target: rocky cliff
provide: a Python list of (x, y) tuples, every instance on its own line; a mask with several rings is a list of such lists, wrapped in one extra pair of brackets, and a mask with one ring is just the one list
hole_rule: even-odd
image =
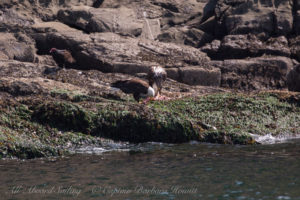
[(15, 60), (43, 65), (53, 66), (54, 62), (48, 55), (49, 49), (53, 47), (69, 49), (78, 62), (77, 68), (83, 70), (95, 69), (104, 72), (124, 73), (133, 75), (146, 72), (148, 67), (154, 64), (161, 64), (167, 68), (169, 77), (174, 80), (191, 85), (217, 86), (245, 90), (268, 89), (284, 89), (288, 87), (292, 90), (299, 91), (299, 74), (296, 67), (300, 58), (299, 40), (300, 24), (300, 3), (296, 0), (251, 1), (245, 0), (191, 0), (182, 2), (177, 0), (168, 1), (160, 0), (132, 1), (128, 0), (121, 1), (81, 0), (77, 1), (39, 0), (27, 1), (5, 0), (0, 3), (1, 42), (0, 56), (1, 60)]
[[(300, 0), (294, 0), (147, 0), (141, 1), (121, 0), (1, 0), (0, 5), (0, 95), (2, 113), (0, 126), (3, 138), (0, 145), (4, 152), (16, 155), (16, 148), (23, 149), (28, 157), (33, 151), (17, 139), (24, 132), (27, 138), (39, 138), (40, 148), (46, 148), (53, 143), (55, 137), (60, 137), (56, 141), (62, 143), (70, 137), (65, 131), (77, 132), (136, 142), (150, 141), (179, 142), (194, 140), (228, 143), (247, 143), (253, 141), (247, 136), (242, 141), (240, 132), (249, 133), (248, 129), (257, 129), (244, 125), (242, 130), (235, 131), (236, 135), (231, 135), (231, 130), (243, 125), (223, 126), (214, 121), (210, 121), (218, 131), (213, 131), (202, 121), (209, 116), (204, 115), (199, 118), (199, 113), (192, 113), (193, 120), (189, 120), (185, 114), (178, 116), (172, 112), (173, 101), (165, 107), (155, 106), (137, 106), (130, 96), (111, 90), (109, 84), (115, 80), (134, 77), (145, 78), (145, 74), (150, 66), (159, 64), (165, 67), (168, 74), (168, 79), (163, 90), (164, 95), (177, 99), (185, 99), (175, 106), (179, 113), (193, 108), (179, 107), (191, 101), (185, 98), (195, 98), (193, 104), (200, 110), (199, 95), (235, 91), (242, 92), (268, 90), (279, 90), (286, 91), (284, 95), (275, 96), (297, 106), (293, 112), (299, 113), (299, 93), (290, 93), (286, 90), (300, 92)], [(70, 50), (77, 62), (73, 69), (58, 70), (55, 62), (48, 52), (53, 47)], [(142, 137), (137, 137), (126, 124), (111, 130), (113, 124), (129, 120), (136, 121), (147, 119), (150, 124), (142, 124), (149, 129)], [(267, 127), (268, 131), (260, 129), (255, 133), (279, 132), (278, 125), (267, 122), (262, 126)], [(224, 105), (231, 104), (238, 111), (238, 102), (225, 94)], [(163, 110), (165, 121), (155, 114), (150, 116), (146, 113), (159, 113), (158, 107)], [(299, 125), (285, 125), (293, 129), (292, 134), (299, 133)], [(178, 136), (162, 136), (161, 133), (170, 133), (180, 129)], [(221, 102), (214, 102), (209, 109), (213, 109)], [(108, 115), (102, 114), (108, 104), (107, 111), (112, 112)], [(154, 127), (163, 127), (162, 130), (150, 131)], [(76, 145), (82, 136), (75, 135)], [(268, 101), (269, 97), (265, 97), (266, 103), (279, 104)], [(14, 135), (11, 144), (8, 135)], [(120, 130), (125, 130), (124, 135), (120, 136)], [(59, 135), (61, 131), (65, 133), (63, 137)], [(286, 108), (285, 113), (292, 111)], [(52, 141), (47, 143), (46, 137)], [(113, 121), (114, 117), (120, 121)], [(250, 100), (256, 102), (255, 98)], [(54, 149), (60, 145), (56, 144)]]

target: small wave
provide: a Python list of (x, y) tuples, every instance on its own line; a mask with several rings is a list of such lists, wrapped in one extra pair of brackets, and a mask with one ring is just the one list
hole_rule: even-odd
[(135, 152), (133, 151), (141, 152), (145, 152), (150, 151), (155, 149), (159, 149), (170, 148), (174, 146), (174, 144), (165, 143), (157, 142), (150, 142), (134, 144), (126, 142), (115, 142), (111, 140), (103, 140), (101, 144), (89, 145), (88, 145), (73, 147), (68, 150), (72, 153), (91, 154), (102, 154), (102, 153), (115, 151), (122, 152)]
[(85, 146), (87, 147), (82, 147), (74, 149), (73, 151), (74, 153), (89, 154), (95, 154), (97, 155), (102, 154), (106, 152), (115, 151), (129, 151), (129, 149), (127, 148), (107, 148), (92, 146)]
[[(149, 142), (145, 143), (133, 144), (126, 142), (115, 142), (111, 140), (102, 140), (101, 144), (93, 145), (87, 145), (78, 147), (73, 147), (70, 151), (71, 153), (88, 154), (94, 154), (99, 155), (108, 152), (135, 152), (133, 151), (141, 152), (145, 152), (153, 150), (165, 149), (172, 148), (177, 145), (173, 144), (156, 142)], [(294, 135), (283, 134), (275, 136), (271, 134), (264, 135), (250, 134), (254, 139), (256, 141), (261, 144), (275, 144), (292, 142), (296, 139), (300, 139), (300, 134)], [(192, 146), (196, 145), (203, 144), (203, 143), (196, 141), (190, 141), (188, 144)], [(209, 147), (215, 147), (217, 144), (209, 144), (208, 148)]]
[(255, 134), (251, 134), (251, 135), (258, 143), (265, 144), (269, 144), (284, 143), (288, 142), (294, 139), (299, 139), (300, 137), (300, 135), (280, 135), (274, 136), (271, 134), (263, 135), (263, 136)]
[(105, 152), (110, 151), (106, 149), (101, 147), (96, 147), (88, 146), (86, 147), (81, 147), (74, 150), (74, 152), (79, 153), (94, 154), (101, 154)]
[(103, 139), (100, 144), (92, 144), (74, 147), (68, 150), (72, 153), (91, 154), (101, 154), (106, 152), (117, 151), (129, 151), (131, 146), (132, 145), (126, 142), (115, 142), (111, 140), (107, 140)]

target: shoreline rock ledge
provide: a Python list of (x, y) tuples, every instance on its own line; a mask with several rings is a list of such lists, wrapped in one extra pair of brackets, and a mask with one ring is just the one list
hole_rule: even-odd
[[(66, 1), (50, 0), (1, 0), (0, 5), (0, 157), (32, 158), (62, 155), (79, 146), (86, 145), (104, 145), (102, 138), (136, 143), (154, 141), (159, 142), (180, 143), (192, 140), (228, 144), (257, 144), (252, 135), (262, 135), (271, 134), (275, 136), (295, 137), (300, 134), (300, 40), (300, 3), (296, 0), (276, 0), (272, 1), (254, 0), (189, 0), (185, 1), (147, 0), (143, 1), (123, 0), (70, 0)], [(146, 105), (136, 103), (132, 97), (110, 88), (110, 84), (117, 80), (137, 77), (145, 80), (148, 68), (154, 65), (162, 65), (166, 69), (168, 77), (161, 93), (173, 100), (152, 102)], [(66, 69), (59, 69), (48, 51), (52, 48), (69, 50), (76, 61), (76, 65)]]

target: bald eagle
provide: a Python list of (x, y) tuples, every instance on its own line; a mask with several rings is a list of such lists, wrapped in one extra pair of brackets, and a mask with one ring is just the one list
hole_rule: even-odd
[(52, 56), (56, 63), (57, 63), (59, 67), (64, 68), (66, 67), (71, 68), (75, 66), (73, 65), (77, 62), (76, 61), (72, 56), (72, 55), (69, 51), (64, 49), (62, 50), (54, 48), (51, 48), (50, 52), (49, 52)]
[(139, 102), (140, 98), (154, 97), (155, 95), (155, 90), (146, 82), (142, 80), (138, 79), (131, 79), (129, 80), (120, 80), (115, 82), (110, 85), (113, 87), (118, 88), (123, 92), (127, 94), (133, 94), (135, 100)]
[(161, 93), (162, 87), (167, 77), (167, 73), (166, 73), (165, 69), (160, 66), (152, 66), (149, 70), (148, 74), (147, 78), (148, 76), (149, 85), (154, 88), (157, 87), (157, 91), (158, 90), (156, 94), (157, 98)]

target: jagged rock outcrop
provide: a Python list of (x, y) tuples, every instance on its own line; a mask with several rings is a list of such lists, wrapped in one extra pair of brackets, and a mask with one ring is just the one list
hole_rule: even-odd
[[(124, 37), (111, 32), (88, 34), (66, 27), (57, 23), (44, 23), (34, 26), (39, 30), (43, 29), (47, 26), (55, 29), (55, 31), (44, 33), (35, 33), (31, 36), (36, 40), (39, 51), (46, 54), (51, 47), (66, 48), (72, 51), (72, 55), (76, 58), (78, 64), (78, 68), (83, 69), (97, 69), (106, 72), (118, 72), (132, 74), (147, 72), (149, 67), (152, 65), (159, 64), (170, 67), (177, 67), (194, 66), (203, 67), (202, 71), (206, 70), (205, 68), (210, 60), (204, 53), (197, 49), (189, 46), (178, 45), (171, 43), (163, 43), (151, 40), (143, 39), (139, 40), (131, 37)], [(201, 78), (200, 76), (195, 83), (198, 83)], [(214, 83), (213, 85), (219, 85)], [(176, 80), (181, 80), (180, 78)]]
[[(287, 89), (286, 76), (296, 62), (291, 62), (290, 58), (300, 60), (299, 39), (297, 35), (299, 2), (286, 0), (264, 1), (260, 0), (256, 1), (234, 0), (230, 1), (220, 0), (191, 0), (183, 2), (178, 0), (157, 0), (133, 1), (129, 0), (119, 1), (112, 0), (60, 1), (56, 0), (42, 1), (34, 0), (30, 2), (21, 0), (5, 0), (0, 3), (1, 44), (0, 59), (6, 59), (37, 63), (44, 65), (55, 66), (53, 60), (49, 55), (49, 50), (53, 47), (70, 50), (78, 63), (77, 69), (86, 70), (96, 69), (105, 72), (115, 72), (136, 75), (147, 72), (149, 66), (159, 64), (167, 68), (169, 78), (191, 85), (205, 85), (230, 87), (247, 90), (273, 88), (280, 89)], [(283, 60), (289, 60), (285, 71), (280, 71)], [(256, 69), (258, 73), (250, 72), (252, 68)], [(278, 60), (271, 63), (268, 59)]]

